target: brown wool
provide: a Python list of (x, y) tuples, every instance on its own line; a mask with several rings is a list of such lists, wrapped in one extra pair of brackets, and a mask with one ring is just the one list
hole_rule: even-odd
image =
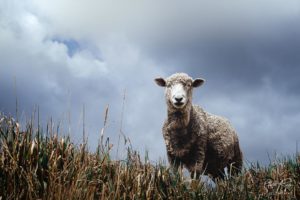
[[(192, 87), (187, 88), (188, 101), (184, 108), (179, 110), (174, 108), (170, 100), (170, 93), (167, 88), (165, 95), (168, 108), (168, 114), (163, 126), (163, 135), (167, 150), (168, 159), (171, 165), (177, 168), (182, 165), (188, 169), (193, 175), (195, 171), (197, 177), (202, 173), (211, 175), (213, 177), (224, 177), (224, 168), (227, 167), (232, 174), (236, 174), (241, 170), (243, 162), (243, 158), (239, 143), (238, 137), (234, 129), (226, 118), (225, 118), (205, 112), (201, 107), (192, 104)], [(177, 73), (166, 79), (166, 84), (171, 85), (180, 82), (190, 86), (194, 79), (183, 73)]]

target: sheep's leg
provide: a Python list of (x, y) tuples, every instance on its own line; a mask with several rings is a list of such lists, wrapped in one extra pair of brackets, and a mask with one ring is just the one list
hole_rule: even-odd
[(191, 179), (199, 179), (202, 173), (199, 171), (194, 170), (190, 172)]
[(203, 172), (205, 166), (203, 166), (204, 164), (205, 156), (207, 145), (207, 135), (202, 135), (199, 140), (198, 139), (195, 147), (196, 153), (196, 159), (195, 163), (194, 163), (190, 166), (190, 170), (192, 178), (195, 177), (198, 179)]
[(228, 166), (227, 167), (230, 174), (231, 172), (231, 175), (236, 175), (241, 172), (243, 164), (243, 156), (241, 151), (240, 150), (239, 143), (236, 143), (235, 146), (234, 150), (235, 155), (234, 157)]
[(167, 155), (168, 161), (171, 167), (174, 172), (178, 172), (182, 169), (182, 165), (179, 159), (180, 158), (175, 157), (171, 152), (170, 149), (167, 148)]
[(170, 164), (173, 169), (173, 170), (177, 172), (179, 169), (180, 168), (182, 168), (181, 164), (178, 158), (175, 157), (169, 153), (168, 154), (168, 160)]
[(193, 179), (199, 179), (201, 175), (202, 175), (204, 171), (203, 172), (202, 164), (197, 163), (192, 161), (192, 162), (185, 163), (185, 167), (187, 168), (190, 173), (190, 177)]

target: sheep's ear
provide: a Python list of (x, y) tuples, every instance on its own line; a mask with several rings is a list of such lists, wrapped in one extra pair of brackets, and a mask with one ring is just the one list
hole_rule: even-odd
[(155, 79), (156, 84), (162, 87), (165, 87), (166, 85), (166, 81), (162, 78), (160, 77)]
[(198, 87), (202, 85), (205, 81), (206, 80), (199, 78), (197, 78), (193, 81), (192, 86), (194, 87)]

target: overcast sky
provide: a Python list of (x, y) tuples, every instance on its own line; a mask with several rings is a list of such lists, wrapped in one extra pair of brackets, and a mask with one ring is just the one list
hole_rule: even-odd
[[(185, 72), (194, 78), (201, 77), (206, 79), (206, 83), (194, 92), (194, 102), (209, 112), (227, 117), (238, 132), (246, 160), (253, 161), (269, 162), (268, 154), (273, 156), (275, 151), (280, 155), (292, 154), (296, 153), (296, 141), (300, 141), (300, 25), (300, 1), (259, 0), (239, 1), (135, 1), (131, 0), (119, 2), (91, 0), (54, 0), (50, 1), (32, 0), (0, 0), (0, 110), (6, 114), (15, 115), (15, 102), (17, 93), (21, 121), (28, 119), (37, 104), (44, 125), (52, 116), (56, 123), (62, 122), (62, 132), (67, 133), (68, 127), (68, 112), (71, 112), (71, 135), (76, 144), (82, 140), (82, 108), (85, 104), (86, 129), (91, 149), (95, 149), (104, 120), (105, 107), (109, 105), (108, 121), (106, 134), (116, 146), (121, 127), (125, 135), (130, 138), (133, 147), (143, 154), (147, 148), (151, 160), (166, 159), (165, 145), (161, 133), (162, 123), (166, 116), (166, 108), (163, 89), (155, 85), (153, 79), (158, 76), (166, 77), (176, 72)], [(14, 87), (14, 78), (16, 82), (16, 93)]]

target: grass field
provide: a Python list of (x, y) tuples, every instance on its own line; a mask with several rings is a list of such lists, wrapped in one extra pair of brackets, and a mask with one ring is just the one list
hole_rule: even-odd
[(34, 128), (33, 123), (28, 123), (23, 131), (13, 119), (2, 116), (0, 126), (0, 199), (300, 199), (300, 156), (295, 155), (275, 161), (266, 166), (261, 166), (257, 163), (246, 167), (240, 175), (235, 177), (229, 177), (225, 180), (215, 180), (216, 185), (213, 189), (203, 182), (189, 179), (180, 172), (175, 172), (165, 164), (159, 163), (154, 164), (149, 162), (147, 157), (141, 159), (139, 153), (130, 148), (126, 148), (127, 156), (120, 160), (112, 160), (110, 153), (111, 145), (103, 137), (99, 139), (99, 144), (96, 152), (89, 152), (86, 144), (74, 145), (68, 137), (58, 137), (54, 131), (48, 129), (44, 132)]

